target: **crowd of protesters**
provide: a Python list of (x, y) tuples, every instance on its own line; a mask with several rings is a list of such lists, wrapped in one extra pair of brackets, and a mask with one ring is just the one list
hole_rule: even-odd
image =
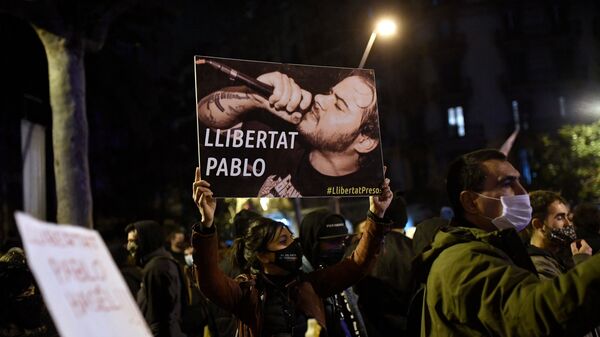
[[(190, 232), (178, 227), (168, 233), (156, 221), (139, 221), (124, 227), (122, 245), (111, 247), (111, 252), (154, 336), (271, 337), (316, 336), (341, 337), (433, 336), (600, 336), (600, 315), (594, 308), (600, 299), (600, 207), (593, 203), (571, 204), (555, 191), (540, 190), (527, 192), (520, 182), (519, 173), (500, 151), (485, 149), (461, 155), (449, 165), (446, 182), (447, 196), (451, 206), (436, 217), (418, 223), (413, 237), (403, 231), (408, 219), (405, 200), (392, 192), (387, 177), (382, 183), (382, 194), (371, 197), (362, 223), (352, 224), (342, 215), (323, 208), (304, 214), (297, 233), (285, 224), (249, 210), (242, 210), (233, 218), (234, 238), (230, 248), (223, 249), (219, 239), (219, 229), (224, 225), (214, 219), (218, 200), (213, 198), (210, 181), (202, 180), (198, 169), (193, 184), (193, 200), (198, 208), (198, 222), (190, 225)], [(0, 258), (0, 336), (58, 336), (21, 248), (8, 246)]]

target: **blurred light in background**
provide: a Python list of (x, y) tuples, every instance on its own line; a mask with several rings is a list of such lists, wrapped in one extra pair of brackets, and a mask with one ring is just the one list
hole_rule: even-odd
[(397, 27), (397, 26), (394, 20), (387, 18), (386, 19), (382, 19), (377, 23), (376, 28), (375, 30), (377, 34), (379, 34), (383, 36), (390, 36), (396, 33)]

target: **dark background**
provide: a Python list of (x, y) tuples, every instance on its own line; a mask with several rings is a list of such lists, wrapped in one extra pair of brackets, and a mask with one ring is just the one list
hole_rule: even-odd
[[(420, 1), (290, 1), (286, 0), (210, 1), (146, 1), (129, 9), (112, 24), (102, 51), (86, 54), (87, 108), (90, 132), (90, 164), (95, 226), (106, 235), (120, 235), (123, 225), (133, 220), (151, 218), (160, 221), (188, 225), (198, 218), (189, 194), (197, 159), (194, 93), (193, 55), (198, 55), (288, 63), (346, 67), (357, 67), (376, 18), (383, 14), (396, 16), (400, 23), (400, 33), (391, 40), (377, 39), (365, 67), (375, 69), (384, 159), (394, 188), (406, 196), (413, 222), (438, 213), (441, 206), (446, 204), (443, 179), (448, 161), (456, 155), (481, 147), (499, 147), (519, 122), (522, 130), (510, 159), (524, 175), (527, 187), (536, 187), (536, 173), (531, 164), (538, 158), (533, 145), (542, 133), (550, 132), (567, 123), (595, 121), (599, 116), (587, 113), (577, 102), (598, 92), (600, 24), (599, 1), (446, 1), (442, 0)], [(43, 47), (28, 23), (0, 13), (0, 217), (4, 239), (14, 231), (13, 211), (23, 207), (20, 143), (20, 119), (28, 119), (47, 127), (48, 220), (55, 220), (55, 199), (52, 179), (51, 122), (48, 95), (47, 65)], [(462, 106), (466, 133), (460, 136), (456, 125), (448, 123), (448, 108)], [(520, 121), (514, 121), (513, 102), (518, 102)]]

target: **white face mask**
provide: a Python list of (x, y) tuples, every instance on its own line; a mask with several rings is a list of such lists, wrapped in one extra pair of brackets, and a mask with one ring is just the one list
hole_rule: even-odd
[(186, 265), (190, 267), (193, 265), (193, 255), (189, 254), (187, 254), (183, 257), (185, 258)]
[(485, 198), (496, 200), (499, 200), (502, 204), (503, 208), (502, 213), (499, 217), (492, 219), (488, 217), (483, 217), (490, 219), (492, 223), (499, 229), (515, 228), (519, 232), (526, 228), (531, 220), (532, 210), (530, 203), (530, 199), (528, 194), (509, 196), (502, 196), (499, 198), (495, 198), (476, 193)]

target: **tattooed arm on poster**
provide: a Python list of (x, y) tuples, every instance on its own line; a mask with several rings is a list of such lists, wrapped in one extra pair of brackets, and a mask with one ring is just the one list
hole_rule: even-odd
[(312, 103), (312, 94), (302, 88), (291, 78), (281, 72), (272, 72), (261, 75), (256, 79), (274, 87), (273, 94), (267, 99), (246, 86), (230, 87), (211, 93), (200, 100), (197, 106), (199, 120), (204, 124), (214, 129), (228, 129), (234, 127), (242, 121), (246, 113), (252, 110), (260, 108), (265, 109), (289, 123), (298, 124), (302, 117), (302, 111), (306, 111)]

